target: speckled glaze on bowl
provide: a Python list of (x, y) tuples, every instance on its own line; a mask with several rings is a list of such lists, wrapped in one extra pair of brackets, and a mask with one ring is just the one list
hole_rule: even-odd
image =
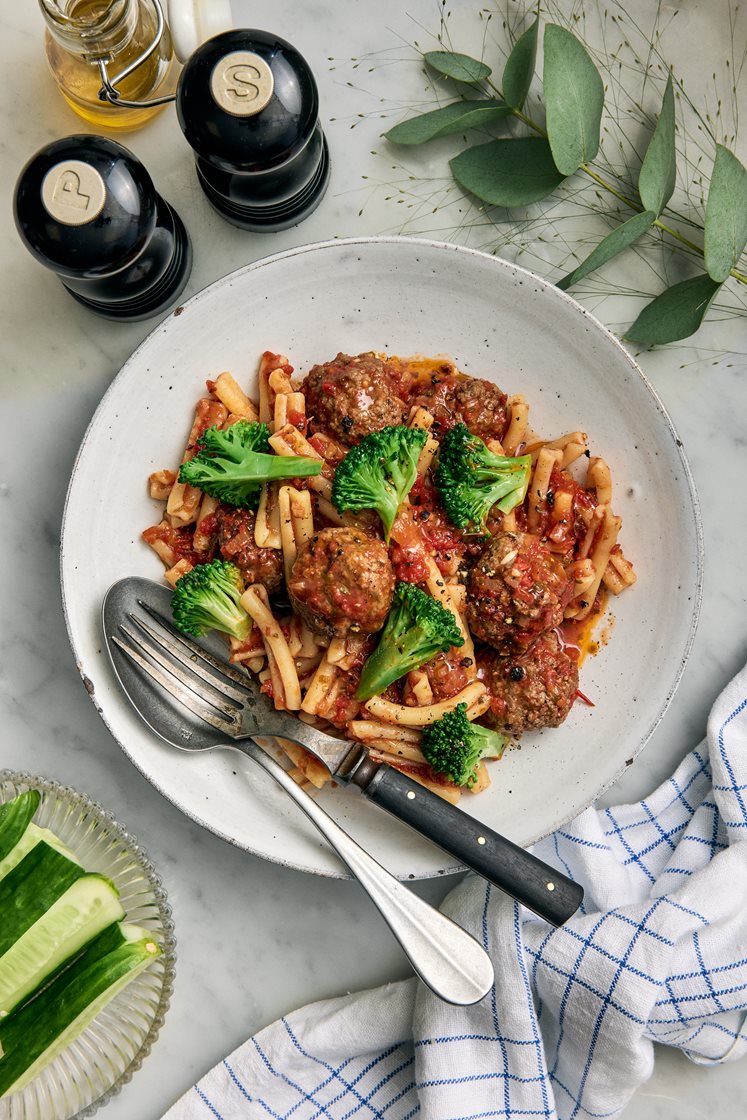
[[(178, 464), (205, 379), (227, 369), (251, 389), (262, 350), (286, 353), (300, 373), (342, 351), (451, 355), (465, 372), (496, 381), (506, 392), (525, 394), (533, 428), (549, 438), (581, 428), (612, 467), (614, 509), (624, 519), (621, 540), (638, 573), (638, 584), (610, 605), (614, 621), (609, 645), (582, 666), (581, 687), (597, 706), (576, 705), (563, 727), (529, 736), (490, 770), (494, 781), (488, 792), (462, 798), (463, 809), (525, 846), (588, 807), (638, 753), (669, 705), (691, 646), (702, 592), (702, 540), (697, 501), (683, 450), (664, 408), (639, 368), (613, 335), (565, 293), (521, 268), (474, 250), (411, 238), (374, 238), (310, 245), (258, 261), (210, 285), (161, 323), (127, 362), (100, 404), (83, 441), (72, 475), (63, 523), (61, 576), (70, 640), (89, 694), (123, 750), (157, 788), (197, 822), (244, 849), (295, 868), (336, 877), (346, 873), (296, 808), (251, 763), (228, 751), (190, 758), (155, 739), (121, 694), (102, 647), (99, 611), (110, 584), (129, 574), (161, 579), (161, 565), (138, 534), (161, 517), (161, 507), (147, 498), (146, 477), (151, 471)], [(320, 795), (325, 806), (356, 839), (401, 878), (427, 877), (459, 870), (441, 851), (351, 792), (331, 789)]]
[(150, 931), (163, 953), (135, 978), (98, 1014), (90, 1025), (22, 1090), (0, 1101), (0, 1120), (80, 1120), (93, 1114), (128, 1082), (148, 1055), (164, 1021), (173, 986), (175, 959), (175, 942), (171, 911), (161, 881), (143, 848), (103, 809), (84, 795), (55, 782), (27, 774), (0, 770), (0, 804), (33, 787), (42, 794), (34, 822), (52, 831), (74, 851), (87, 870), (103, 873), (115, 882), (128, 920)]

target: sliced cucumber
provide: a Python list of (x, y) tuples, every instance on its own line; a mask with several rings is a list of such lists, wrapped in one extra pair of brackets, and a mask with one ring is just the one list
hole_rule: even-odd
[(14, 868), (0, 882), (0, 957), (57, 901), (74, 882), (86, 873), (82, 867), (42, 840), (34, 846)]
[(22, 836), (38, 807), (41, 799), (40, 791), (30, 790), (16, 796), (13, 800), (0, 805), (0, 860), (4, 859), (7, 854), (13, 849)]
[(48, 829), (42, 828), (31, 822), (16, 844), (0, 862), (0, 880), (4, 878), (28, 853), (38, 842), (43, 841), (75, 863), (81, 864), (75, 853)]
[(124, 911), (118, 900), (118, 891), (107, 877), (91, 873), (79, 878), (0, 958), (0, 1018), (5, 1016), (43, 984), (48, 982), (94, 938), (110, 925), (124, 918)]
[(83, 1031), (104, 1006), (161, 952), (149, 931), (135, 926), (116, 924), (103, 931), (75, 961), (32, 999), (0, 1022), (0, 1097), (19, 1091)]

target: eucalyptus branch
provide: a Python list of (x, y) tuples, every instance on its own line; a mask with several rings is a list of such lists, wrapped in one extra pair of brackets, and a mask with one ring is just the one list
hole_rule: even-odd
[[(462, 90), (459, 100), (403, 121), (385, 134), (391, 142), (413, 145), (443, 136), (493, 128), (500, 121), (510, 117), (522, 123), (530, 135), (504, 136), (470, 146), (449, 161), (453, 176), (461, 188), (489, 206), (513, 212), (549, 197), (578, 173), (632, 211), (632, 216), (612, 229), (576, 268), (557, 282), (562, 289), (573, 286), (651, 232), (670, 240), (679, 251), (702, 262), (702, 273), (667, 287), (642, 310), (626, 337), (649, 345), (684, 338), (696, 331), (726, 281), (732, 280), (747, 287), (747, 272), (740, 260), (747, 244), (747, 171), (731, 151), (715, 141), (709, 111), (700, 112), (685, 95), (684, 83), (673, 76), (659, 49), (660, 35), (649, 41), (645, 64), (632, 55), (642, 71), (644, 91), (653, 65), (667, 78), (659, 116), (653, 119), (636, 100), (626, 98), (627, 109), (621, 110), (608, 56), (608, 89), (612, 91), (615, 111), (653, 129), (643, 156), (635, 187), (627, 166), (620, 173), (599, 146), (606, 92), (591, 51), (567, 24), (545, 23), (543, 83), (545, 122), (540, 124), (524, 107), (533, 82), (540, 22), (539, 15), (508, 51), (501, 82), (491, 79), (491, 68), (484, 60), (443, 49), (422, 54), (427, 65)], [(694, 163), (684, 154), (685, 168), (693, 177), (692, 188), (684, 187), (688, 203), (694, 207), (692, 190), (706, 203), (704, 225), (670, 205), (676, 182), (675, 87), (698, 119), (702, 131), (695, 142), (701, 153)], [(715, 157), (705, 200), (702, 163), (705, 136), (714, 143)], [(701, 234), (701, 244), (680, 230), (673, 221)], [(621, 124), (612, 117), (619, 148), (623, 152)], [(636, 162), (640, 159), (634, 144), (626, 144)], [(438, 42), (449, 38), (443, 23)], [(616, 57), (619, 71), (631, 64)]]
[[(577, 169), (585, 174), (605, 190), (636, 212), (643, 212), (644, 208), (639, 201), (621, 193), (590, 165), (583, 163)], [(653, 221), (652, 225), (684, 245), (704, 259), (704, 247), (690, 240), (679, 231), (657, 218)], [(539, 136), (548, 140), (548, 135), (545, 129), (519, 109), (511, 108), (511, 114)], [(741, 283), (747, 285), (747, 275), (732, 267), (729, 275)], [(485, 82), (499, 98), (504, 99), (502, 91), (489, 79)], [(690, 225), (702, 232), (704, 228), (691, 220)]]

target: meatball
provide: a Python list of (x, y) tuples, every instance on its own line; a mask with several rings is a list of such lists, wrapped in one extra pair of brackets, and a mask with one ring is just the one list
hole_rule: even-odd
[(528, 729), (559, 726), (566, 718), (574, 701), (578, 686), (578, 669), (576, 661), (564, 651), (555, 631), (550, 631), (538, 637), (530, 649), (514, 657), (500, 657), (492, 651), (486, 653), (480, 660), (485, 682), (492, 699), (486, 720), (498, 729), (517, 735)]
[(506, 395), (494, 384), (485, 380), (450, 373), (446, 377), (433, 376), (429, 382), (417, 384), (413, 387), (410, 403), (427, 409), (434, 417), (434, 434), (439, 437), (458, 423), (464, 423), (472, 433), (485, 440), (502, 437), (507, 423)]
[(494, 535), (467, 576), (467, 615), (470, 628), (475, 636), (505, 655), (526, 649), (541, 634), (559, 624), (572, 591), (572, 585), (559, 561), (535, 535), (518, 532), (507, 532)]
[(262, 583), (270, 595), (281, 589), (284, 583), (283, 558), (281, 550), (257, 546), (254, 539), (255, 513), (250, 510), (221, 505), (216, 512), (219, 551), (224, 559), (233, 563), (240, 569), (247, 583)]
[(343, 637), (352, 632), (373, 633), (382, 627), (390, 610), (395, 580), (386, 545), (379, 539), (368, 536), (356, 529), (332, 527), (318, 531), (300, 551), (293, 567), (288, 587), (294, 607), (313, 630), (326, 637)]
[(312, 430), (322, 430), (348, 445), (356, 444), (367, 435), (388, 426), (402, 424), (408, 409), (398, 395), (398, 386), (393, 374), (381, 359), (372, 354), (364, 354), (354, 357), (339, 353), (333, 361), (312, 368), (300, 388), (305, 393), (307, 411), (312, 419)]

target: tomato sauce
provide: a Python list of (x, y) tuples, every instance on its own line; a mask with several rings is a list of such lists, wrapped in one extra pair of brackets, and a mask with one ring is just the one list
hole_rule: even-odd
[(373, 761), (381, 761), (416, 780), (426, 782), (431, 785), (453, 788), (453, 784), (447, 776), (434, 770), (426, 763), (417, 762), (404, 758), (382, 753), (373, 749), (369, 752)]
[(290, 363), (281, 361), (281, 356), (269, 351), (264, 351), (262, 355), (262, 372), (267, 376), (275, 370), (280, 369), (286, 376), (290, 378), (294, 371), (294, 367)]
[[(502, 532), (504, 518), (494, 506), (485, 536), (454, 527), (446, 516), (430, 467), (415, 483), (396, 520), (388, 551), (396, 580), (425, 586), (435, 563), (443, 578), (463, 577), (471, 559), (481, 554), (487, 536)], [(597, 496), (555, 465), (550, 476), (546, 502), (542, 503), (532, 534), (535, 539), (514, 563), (522, 577), (511, 585), (518, 616), (530, 615), (542, 587), (552, 582), (552, 567), (565, 588), (565, 575), (589, 533), (589, 515), (597, 505)], [(436, 358), (399, 359), (386, 358), (383, 372), (387, 397), (397, 396), (402, 419), (383, 423), (406, 422), (410, 406), (418, 405), (437, 414), (431, 433), (439, 439), (460, 420), (479, 433), (478, 422), (501, 438), (504, 428), (494, 421), (490, 430), (483, 417), (501, 414), (502, 405), (491, 400), (496, 388), (462, 373), (448, 360)], [(340, 354), (316, 384), (318, 411), (310, 407), (312, 435), (308, 435), (309, 421), (303, 409), (288, 408), (287, 422), (304, 435), (322, 460), (322, 476), (330, 481), (347, 452), (348, 413), (368, 417), (375, 389), (382, 388), (379, 376), (373, 385), (367, 381), (355, 399), (340, 367), (351, 361)], [(220, 519), (211, 513), (200, 523), (197, 541), (207, 549), (195, 549), (195, 525), (175, 528), (166, 521), (142, 533), (146, 542), (165, 541), (176, 560), (185, 559), (194, 565), (208, 562), (216, 553)], [(423, 666), (436, 703), (460, 693), (475, 675), (486, 679), (489, 672), (454, 648), (433, 658)], [(358, 581), (330, 586), (329, 569), (317, 599), (309, 597), (309, 606), (323, 616), (332, 601), (335, 613), (360, 625), (372, 616), (371, 598)], [(381, 635), (359, 635), (353, 665), (339, 676), (342, 686), (323, 714), (339, 729), (360, 713), (361, 705), (354, 697), (362, 666)], [(590, 616), (582, 621), (566, 619), (553, 628), (561, 648), (578, 666), (600, 649), (593, 632), (606, 609), (607, 594), (598, 593)], [(227, 409), (215, 398), (198, 401), (189, 447), (198, 444), (206, 427), (222, 423)], [(344, 520), (375, 539), (383, 553), (381, 523), (376, 513), (366, 510), (359, 515), (347, 514)], [(289, 378), (294, 368), (271, 351), (264, 351), (261, 376), (265, 379), (278, 367)], [(387, 688), (383, 697), (397, 703), (415, 703), (404, 677)], [(550, 652), (545, 654), (538, 649), (538, 673), (552, 690), (556, 668)], [(402, 759), (397, 768), (432, 781), (442, 780), (429, 767)], [(517, 532), (527, 533), (527, 502), (510, 515)], [(559, 591), (560, 608), (556, 616), (538, 618), (538, 632), (561, 617), (567, 598)], [(321, 397), (335, 398), (334, 416), (321, 423)], [(318, 513), (318, 495), (312, 491), (315, 527), (336, 524)], [(260, 687), (272, 699), (273, 686), (270, 678)], [(291, 481), (298, 488), (309, 489), (309, 478)], [(594, 702), (578, 690), (574, 695), (585, 704)], [(207, 380), (208, 393), (214, 394), (216, 381)], [(478, 658), (486, 656), (487, 648), (478, 646)], [(287, 618), (279, 622), (287, 638)], [(465, 383), (474, 381), (474, 391), (465, 389)], [(513, 632), (515, 618), (505, 617)], [(537, 634), (527, 629), (528, 641)], [(500, 700), (493, 698), (493, 711)]]
[(418, 396), (424, 388), (446, 377), (467, 379), (467, 375), (459, 373), (453, 363), (446, 359), (421, 357), (404, 360), (393, 356), (387, 360), (388, 371), (394, 382), (398, 387), (398, 395), (405, 401)]
[(349, 721), (356, 718), (361, 709), (361, 703), (355, 699), (352, 693), (348, 694), (341, 693), (336, 697), (331, 710), (325, 715), (333, 725), (339, 728), (344, 728)]
[(223, 404), (216, 400), (201, 398), (197, 403), (193, 424), (188, 441), (188, 449), (198, 448), (200, 439), (208, 427), (222, 427), (228, 415), (228, 411)]
[(429, 471), (417, 479), (410, 493), (410, 504), (412, 508), (412, 524), (417, 527), (417, 547), (426, 549), (427, 553), (433, 557), (442, 574), (448, 576), (456, 574), (465, 555), (479, 552), (482, 540), (452, 525), (442, 507), (439, 495)]
[(167, 544), (174, 554), (176, 564), (177, 560), (186, 559), (194, 566), (208, 562), (212, 557), (212, 550), (201, 552), (195, 550), (193, 542), (194, 526), (188, 526), (177, 528), (172, 527), (166, 522), (162, 522), (158, 525), (148, 528), (142, 534), (143, 539), (150, 545), (155, 541), (161, 541)]
[(307, 419), (305, 412), (291, 408), (287, 412), (287, 422), (294, 427), (304, 436), (307, 430)]
[(407, 548), (395, 543), (390, 550), (390, 556), (393, 566), (396, 580), (418, 585), (425, 583), (428, 575), (428, 570), (422, 555), (420, 548)]
[[(592, 512), (597, 504), (595, 496), (578, 483), (569, 473), (560, 471), (555, 465), (551, 473), (546, 504), (539, 512), (539, 525), (535, 532), (544, 539), (547, 546), (552, 551), (570, 560), (586, 535), (587, 529), (587, 521), (582, 514)], [(558, 495), (564, 493), (571, 494), (571, 509), (567, 519), (559, 520), (554, 515)], [(519, 523), (517, 516), (517, 528)]]
[(462, 691), (469, 684), (469, 677), (466, 671), (469, 665), (464, 662), (472, 663), (470, 658), (465, 659), (460, 647), (454, 647), (445, 653), (440, 653), (423, 667), (427, 675), (436, 702), (448, 699)]
[(205, 516), (199, 523), (199, 529), (202, 536), (213, 538), (217, 532), (218, 522), (216, 514), (214, 513)]
[(601, 589), (595, 601), (594, 608), (587, 618), (581, 620), (571, 619), (566, 619), (555, 629), (562, 648), (581, 665), (587, 656), (594, 656), (599, 652), (600, 644), (594, 635), (594, 630), (605, 614), (608, 600), (608, 595), (605, 589)]

